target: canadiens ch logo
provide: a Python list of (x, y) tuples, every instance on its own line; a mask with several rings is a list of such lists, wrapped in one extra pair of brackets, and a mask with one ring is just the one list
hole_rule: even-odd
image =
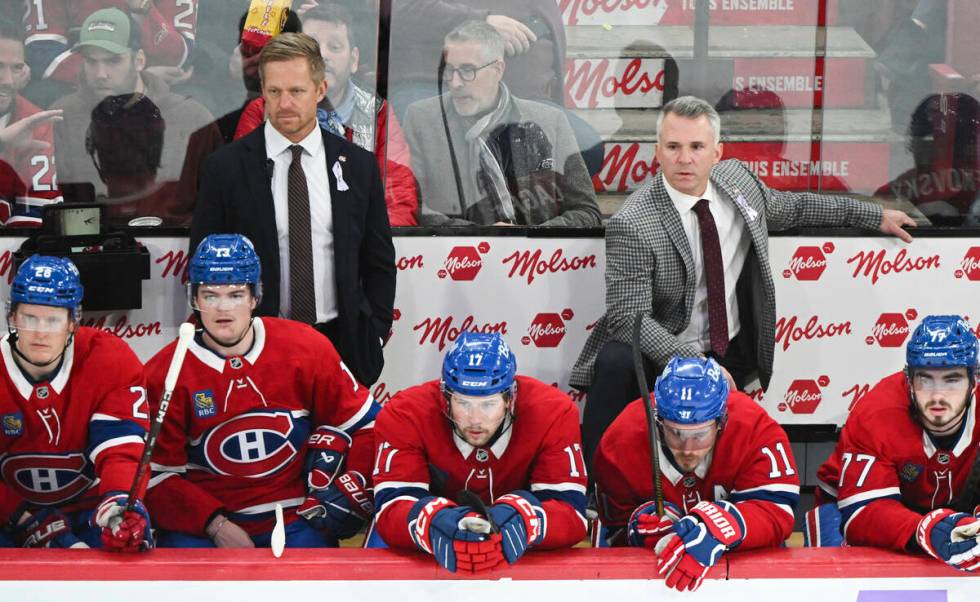
[(938, 454), (937, 459), (938, 463), (942, 465), (947, 465), (950, 461), (950, 457), (948, 453), (942, 452)]
[(47, 386), (39, 386), (36, 390), (36, 395), (38, 399), (46, 399), (49, 395), (49, 390)]
[(192, 396), (194, 404), (194, 409), (195, 413), (198, 418), (204, 418), (211, 417), (216, 415), (216, 406), (212, 390), (208, 389), (194, 392)]
[(20, 436), (23, 432), (23, 416), (19, 411), (11, 414), (7, 414), (0, 416), (0, 426), (4, 435), (14, 437)]
[(900, 471), (899, 475), (901, 479), (907, 482), (913, 482), (917, 479), (924, 469), (923, 467), (912, 463), (906, 463)]
[(281, 469), (296, 457), (298, 450), (309, 435), (309, 425), (307, 420), (295, 420), (289, 411), (271, 411), (246, 413), (235, 417), (217, 426), (206, 435), (201, 444), (206, 463), (219, 474), (251, 478), (265, 477)]
[(238, 357), (232, 357), (229, 362), (231, 368), (236, 369), (241, 369), (243, 365), (242, 359)]
[(52, 505), (62, 503), (76, 497), (90, 486), (93, 480), (83, 473), (87, 464), (85, 457), (82, 453), (60, 454), (20, 454), (5, 458), (0, 466), (0, 473), (9, 487), (26, 500), (41, 505)]
[(489, 455), (486, 449), (478, 448), (475, 456), (477, 461), (482, 462), (487, 462), (489, 458)]

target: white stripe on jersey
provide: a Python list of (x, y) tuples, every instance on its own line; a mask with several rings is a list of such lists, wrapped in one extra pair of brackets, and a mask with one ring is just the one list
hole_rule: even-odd
[(284, 508), (299, 506), (306, 498), (304, 497), (298, 497), (281, 500), (276, 502), (270, 502), (236, 510), (228, 510), (232, 513), (237, 514), (260, 514), (274, 511), (276, 504), (280, 504)]
[(530, 488), (532, 492), (543, 490), (566, 491), (572, 491), (579, 492), (584, 494), (586, 491), (586, 487), (576, 483), (564, 482), (566, 483), (531, 483)]
[[(355, 415), (345, 422), (335, 427), (339, 430), (347, 431), (351, 427), (361, 420), (371, 409), (375, 402), (373, 396), (369, 393), (365, 402)], [(362, 429), (368, 427), (361, 427)]]
[(890, 487), (888, 488), (876, 489), (856, 494), (846, 498), (838, 500), (838, 507), (842, 510), (846, 507), (857, 503), (895, 495), (901, 495), (899, 487)]
[(186, 472), (186, 465), (175, 466), (171, 466), (163, 465), (151, 462), (150, 465), (152, 471), (157, 472), (165, 472), (178, 473), (182, 474)]
[(92, 462), (96, 462), (98, 455), (107, 449), (111, 447), (133, 443), (143, 444), (144, 438), (136, 435), (127, 435), (125, 436), (119, 437), (107, 440), (92, 450), (89, 456)]
[(387, 502), (377, 509), (375, 516), (375, 521), (379, 517), (384, 510), (390, 505), (398, 501), (408, 501), (417, 502), (419, 498), (412, 496), (399, 496)]
[(99, 413), (95, 413), (90, 417), (90, 422), (98, 420), (111, 421), (121, 421), (121, 419), (110, 415)]
[(862, 512), (867, 508), (867, 506), (863, 506), (857, 510), (845, 523), (842, 530), (842, 533), (846, 543), (847, 537), (847, 533), (849, 526), (854, 519)]
[(179, 476), (173, 472), (165, 472), (153, 477), (148, 481), (147, 490), (151, 489), (160, 483), (168, 478), (173, 477)]
[(375, 484), (374, 489), (375, 495), (380, 491), (387, 489), (411, 487), (412, 488), (419, 488), (428, 491), (429, 489), (429, 484), (422, 482), (408, 482), (384, 481), (379, 484)]
[(759, 491), (768, 491), (788, 493), (799, 495), (800, 489), (799, 485), (772, 483), (761, 486), (742, 490), (733, 490), (730, 495), (742, 494)]

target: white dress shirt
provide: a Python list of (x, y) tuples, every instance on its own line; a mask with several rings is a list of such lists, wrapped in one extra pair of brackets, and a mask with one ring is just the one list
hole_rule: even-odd
[(699, 221), (693, 206), (702, 198), (709, 200), (709, 209), (717, 227), (724, 269), (724, 277), (729, 340), (735, 337), (740, 330), (736, 285), (749, 250), (750, 239), (744, 219), (739, 213), (733, 201), (723, 192), (715, 188), (710, 181), (702, 197), (691, 196), (674, 189), (664, 177), (663, 183), (678, 212), (690, 246), (696, 277), (694, 303), (689, 325), (677, 336), (681, 343), (694, 346), (705, 352), (711, 350), (708, 317), (707, 287)]
[[(331, 200), (322, 135), (319, 127), (315, 127), (308, 136), (298, 143), (304, 148), (301, 160), (309, 191), (313, 269), (315, 294), (316, 322), (326, 322), (338, 316), (335, 277), (334, 248)], [(288, 191), (288, 170), (293, 158), (289, 147), (293, 144), (270, 124), (266, 123), (264, 129), (267, 157), (274, 162), (272, 186), (279, 250), (280, 274), (280, 316), (289, 318), (291, 306), (290, 285)]]

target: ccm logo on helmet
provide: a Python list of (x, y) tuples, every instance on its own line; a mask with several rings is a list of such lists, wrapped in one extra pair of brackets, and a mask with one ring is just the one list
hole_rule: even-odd
[(203, 442), (203, 451), (207, 464), (220, 474), (251, 478), (263, 477), (276, 472), (293, 460), (309, 433), (309, 427), (305, 420), (295, 420), (289, 411), (253, 412), (240, 415), (217, 426), (207, 434)]
[(87, 489), (93, 481), (83, 473), (87, 462), (82, 452), (62, 455), (34, 454), (26, 454), (11, 456), (5, 459), (0, 466), (3, 479), (19, 496), (31, 502), (42, 505), (54, 505), (70, 500)]

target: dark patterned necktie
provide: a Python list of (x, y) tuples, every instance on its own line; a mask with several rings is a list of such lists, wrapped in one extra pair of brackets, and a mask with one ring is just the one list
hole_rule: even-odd
[(290, 319), (311, 324), (316, 321), (316, 316), (312, 254), (310, 204), (307, 181), (301, 162), (303, 147), (299, 145), (292, 145), (289, 150), (292, 154), (292, 161), (288, 169), (288, 219), (289, 251)]
[(694, 207), (700, 226), (704, 269), (707, 286), (709, 333), (711, 349), (718, 357), (725, 357), (729, 341), (727, 321), (727, 307), (724, 277), (724, 267), (717, 228), (709, 209), (708, 199), (700, 199)]

